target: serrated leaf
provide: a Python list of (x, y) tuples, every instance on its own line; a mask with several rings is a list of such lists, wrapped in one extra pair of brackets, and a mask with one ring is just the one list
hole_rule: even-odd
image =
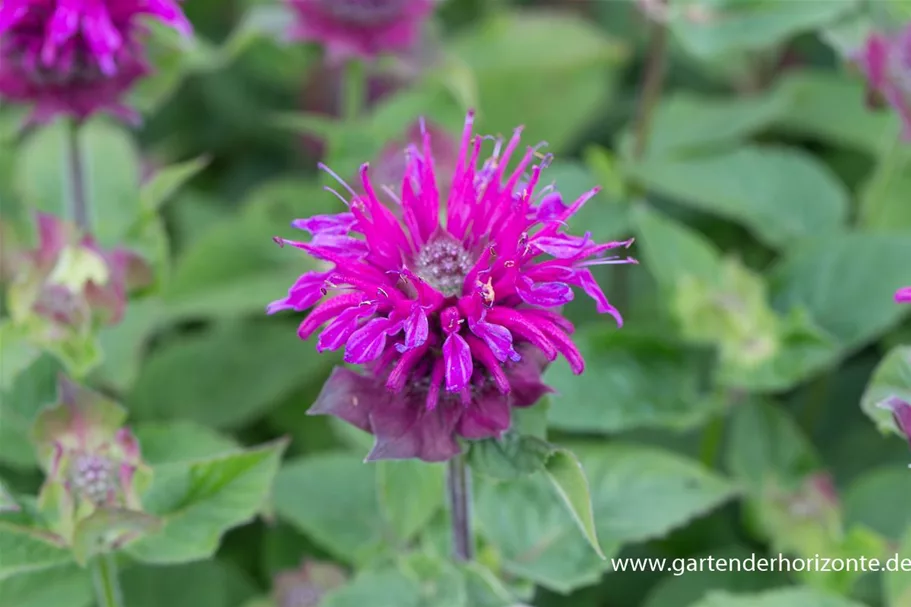
[(397, 538), (404, 542), (410, 541), (430, 520), (442, 508), (445, 484), (445, 471), (443, 466), (412, 460), (378, 462), (376, 475), (380, 507), (386, 520), (394, 531)]
[(227, 531), (251, 520), (264, 506), (268, 499), (286, 442), (282, 440), (247, 450), (238, 450), (201, 460), (162, 464), (154, 467), (155, 478), (151, 488), (143, 497), (143, 505), (148, 512), (163, 519), (163, 528), (158, 534), (142, 539), (129, 547), (128, 552), (139, 561), (160, 564), (182, 563), (207, 558), (217, 551), (222, 535)]
[(553, 446), (540, 438), (520, 434), (514, 431), (509, 431), (500, 438), (491, 438), (473, 442), (471, 446), (470, 461), (472, 470), (492, 478), (507, 481), (518, 479), (544, 469), (546, 460), (554, 450)]
[[(596, 532), (606, 557), (612, 557), (626, 544), (660, 537), (729, 499), (735, 490), (727, 481), (680, 456), (645, 447), (613, 445), (572, 445), (587, 475), (590, 487)], [(549, 482), (540, 474), (508, 483), (478, 483), (477, 520), (481, 533), (499, 553), (504, 569), (555, 591), (565, 593), (581, 586), (595, 583), (611, 563), (599, 559), (579, 531), (577, 524)]]
[(207, 157), (201, 157), (166, 167), (156, 172), (150, 180), (142, 186), (141, 195), (141, 204), (144, 211), (152, 213), (160, 211), (162, 205), (170, 199), (183, 185), (207, 166), (211, 160)]
[(359, 562), (374, 553), (384, 538), (385, 525), (380, 510), (376, 488), (376, 467), (364, 464), (357, 456), (347, 453), (330, 453), (295, 459), (283, 466), (276, 480), (274, 494), (274, 506), (278, 514), (335, 556), (347, 562)]
[(545, 473), (570, 512), (582, 533), (595, 552), (603, 560), (607, 559), (599, 543), (595, 524), (589, 485), (580, 462), (572, 452), (566, 449), (557, 449), (547, 460), (544, 467)]
[(111, 509), (99, 508), (87, 517), (78, 521), (74, 531), (72, 548), (74, 560), (84, 567), (89, 559), (97, 555), (115, 551), (130, 542), (155, 532), (160, 528), (161, 522), (158, 518), (141, 512), (122, 509)]

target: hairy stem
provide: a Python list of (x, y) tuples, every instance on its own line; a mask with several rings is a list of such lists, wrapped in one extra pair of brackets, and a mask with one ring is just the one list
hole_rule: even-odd
[(79, 131), (80, 127), (78, 122), (72, 121), (69, 125), (67, 136), (68, 147), (67, 166), (69, 176), (70, 198), (69, 196), (71, 214), (76, 225), (84, 232), (88, 232), (90, 228), (89, 212), (85, 180), (85, 169), (79, 139)]
[(463, 454), (452, 459), (448, 462), (447, 477), (447, 490), (449, 502), (452, 528), (453, 556), (457, 561), (471, 561), (474, 552), (471, 519), (471, 483), (470, 472)]
[(641, 159), (646, 153), (652, 125), (654, 111), (661, 96), (664, 82), (667, 58), (668, 34), (667, 26), (661, 19), (652, 17), (650, 21), (649, 32), (649, 45), (647, 55), (645, 71), (642, 83), (636, 117), (634, 125), (634, 140), (633, 155), (636, 160)]
[(90, 564), (96, 595), (97, 607), (123, 607), (123, 600), (117, 574), (117, 569), (113, 554), (103, 554), (96, 557)]

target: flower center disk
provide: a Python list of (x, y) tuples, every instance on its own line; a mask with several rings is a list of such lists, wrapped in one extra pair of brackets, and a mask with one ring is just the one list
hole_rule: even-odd
[(116, 489), (115, 468), (114, 462), (106, 457), (94, 454), (83, 453), (76, 456), (72, 464), (71, 477), (74, 489), (76, 494), (93, 503), (98, 504), (106, 502), (110, 493)]
[(415, 258), (414, 265), (415, 273), (428, 284), (447, 297), (457, 296), (461, 295), (465, 279), (474, 262), (471, 256), (461, 243), (450, 237), (445, 236), (431, 241), (425, 245)]

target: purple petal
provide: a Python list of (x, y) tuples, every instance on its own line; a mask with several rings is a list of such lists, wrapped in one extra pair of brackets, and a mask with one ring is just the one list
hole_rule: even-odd
[(895, 294), (895, 301), (898, 303), (911, 303), (911, 286), (899, 289)]
[(892, 411), (896, 424), (901, 432), (908, 440), (911, 446), (911, 404), (897, 397), (891, 397), (880, 404), (881, 407)]
[(389, 318), (377, 318), (370, 321), (351, 335), (347, 342), (344, 358), (345, 362), (356, 364), (362, 364), (377, 359), (385, 348), (387, 333), (392, 323)]
[(485, 320), (486, 313), (482, 313), (481, 319), (474, 321), (469, 317), (469, 327), (471, 331), (485, 342), (500, 362), (504, 362), (507, 360), (519, 361), (520, 357), (513, 346), (513, 338), (511, 332), (505, 327), (501, 325), (490, 323)]
[(546, 308), (562, 306), (572, 301), (574, 295), (570, 286), (564, 283), (558, 282), (535, 283), (527, 277), (521, 277), (516, 286), (516, 290), (519, 296), (525, 303)]
[(367, 462), (386, 459), (410, 459), (415, 458), (429, 462), (437, 462), (446, 461), (461, 453), (461, 449), (455, 437), (455, 427), (462, 413), (460, 405), (452, 401), (441, 401), (438, 407), (428, 411), (420, 399), (399, 398), (389, 398), (384, 406), (374, 408), (370, 416), (371, 429), (376, 437), (375, 445), (367, 457)]
[(458, 425), (458, 434), (467, 439), (474, 440), (501, 436), (510, 426), (510, 414), (509, 397), (495, 390), (489, 390), (482, 394), (477, 396), (462, 416)]
[(553, 193), (544, 197), (541, 201), (538, 207), (537, 220), (543, 222), (553, 219), (562, 215), (569, 207), (563, 203), (562, 196), (558, 193)]
[(456, 333), (452, 333), (443, 344), (443, 356), (445, 368), (445, 378), (447, 391), (458, 392), (467, 386), (473, 370), (473, 364), (470, 349), (465, 339)]
[(531, 245), (541, 251), (559, 259), (568, 259), (579, 255), (591, 242), (590, 233), (586, 233), (585, 237), (580, 237), (569, 235), (545, 236), (537, 238), (533, 238), (530, 242)]
[(342, 367), (335, 367), (323, 387), (317, 399), (307, 412), (308, 415), (332, 415), (365, 431), (370, 431), (369, 418), (369, 413), (376, 404), (378, 399), (382, 400), (385, 394), (385, 390), (379, 389), (374, 380)]
[(420, 346), (424, 344), (428, 338), (429, 334), (429, 324), (427, 314), (421, 305), (416, 302), (412, 307), (411, 313), (404, 323), (405, 342), (403, 347), (396, 346), (400, 353)]
[(318, 215), (307, 218), (294, 220), (291, 224), (293, 228), (304, 230), (315, 236), (321, 233), (328, 232), (347, 234), (356, 225), (357, 221), (353, 213), (345, 213)]
[(596, 302), (596, 308), (599, 313), (608, 313), (614, 317), (619, 328), (623, 326), (623, 320), (618, 310), (612, 306), (589, 270), (579, 270), (574, 277), (575, 282), (582, 288), (584, 292)]
[(324, 284), (329, 274), (328, 272), (321, 272), (311, 271), (301, 276), (289, 290), (287, 297), (270, 303), (266, 308), (267, 314), (273, 314), (279, 311), (292, 309), (298, 311), (303, 311), (317, 303), (325, 294)]
[(360, 319), (375, 313), (377, 307), (375, 304), (354, 306), (343, 311), (322, 331), (318, 338), (316, 347), (319, 352), (334, 351), (342, 346), (358, 328)]

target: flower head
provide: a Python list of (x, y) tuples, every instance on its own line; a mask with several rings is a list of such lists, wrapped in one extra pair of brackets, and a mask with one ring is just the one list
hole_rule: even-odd
[(133, 122), (138, 117), (121, 99), (135, 81), (149, 72), (141, 40), (145, 29), (139, 18), (146, 16), (154, 18), (186, 35), (190, 34), (191, 26), (175, 0), (4, 0), (0, 5), (0, 98), (34, 105), (33, 120), (41, 122), (61, 113), (83, 120), (97, 111), (106, 111)]
[[(146, 515), (142, 515), (139, 494), (151, 481), (151, 470), (142, 461), (138, 442), (127, 428), (122, 427), (126, 412), (117, 404), (60, 376), (58, 384), (59, 402), (39, 415), (33, 431), (40, 462), (47, 475), (39, 499), (39, 504), (54, 524), (54, 530), (70, 544), (82, 523), (95, 516), (98, 521), (105, 512), (136, 512), (135, 516), (129, 517), (131, 527), (121, 527), (122, 536), (108, 539), (116, 543), (125, 541), (138, 530), (137, 526), (153, 523)], [(128, 518), (121, 514), (116, 522), (122, 525)], [(113, 523), (112, 516), (101, 520)]]
[(911, 303), (911, 286), (903, 287), (896, 291), (895, 296), (895, 301), (898, 303)]
[(880, 93), (898, 113), (904, 125), (904, 138), (911, 141), (911, 23), (909, 23), (902, 32), (891, 35), (875, 33), (869, 37), (861, 51), (856, 55), (855, 60), (863, 70), (872, 89)]
[(273, 595), (277, 607), (318, 607), (326, 593), (343, 585), (346, 581), (346, 577), (343, 571), (334, 565), (311, 561), (304, 561), (298, 569), (283, 572), (276, 576)]
[(537, 189), (544, 163), (533, 165), (538, 150), (529, 148), (509, 174), (506, 168), (519, 144), (520, 128), (506, 144), (497, 140), (492, 157), (479, 164), (483, 138), (472, 134), (473, 115), (469, 113), (443, 211), (429, 134), (424, 129), (420, 150), (410, 150), (399, 194), (386, 188), (391, 207), (380, 201), (365, 164), (360, 171), (363, 195), (347, 186), (349, 212), (297, 220), (291, 225), (312, 234), (309, 243), (277, 239), (332, 265), (327, 271), (311, 271), (299, 278), (286, 297), (268, 305), (267, 312), (314, 308), (298, 329), (302, 340), (322, 329), (315, 345), (319, 351), (345, 349), (344, 361), (366, 367), (363, 375), (344, 368), (335, 369), (310, 413), (335, 415), (375, 435), (377, 441), (368, 459), (419, 458), (428, 461), (443, 461), (461, 452), (456, 438), (477, 439), (501, 436), (510, 426), (511, 407), (531, 406), (548, 390), (539, 377), (546, 364), (563, 354), (576, 374), (583, 372), (584, 360), (570, 338), (573, 327), (558, 311), (580, 289), (595, 301), (598, 311), (622, 320), (593, 278), (590, 268), (595, 265), (629, 263), (635, 260), (611, 256), (613, 249), (629, 247), (631, 241), (596, 244), (589, 233), (579, 237), (565, 232), (566, 221), (597, 193), (595, 188), (568, 206), (552, 188)]
[(38, 243), (34, 249), (14, 249), (4, 240), (5, 278), (12, 281), (7, 292), (11, 319), (28, 334), (28, 339), (40, 345), (64, 354), (63, 358), (68, 359), (93, 337), (93, 329), (100, 324), (116, 324), (123, 318), (127, 290), (151, 282), (151, 270), (140, 257), (124, 249), (102, 250), (90, 236), (79, 237), (74, 228), (52, 215), (37, 213)]
[(299, 19), (292, 28), (291, 35), (297, 40), (317, 42), (325, 46), (329, 56), (336, 60), (351, 56), (371, 58), (381, 53), (407, 50), (416, 43), (421, 26), (433, 9), (435, 0), (287, 0)]

